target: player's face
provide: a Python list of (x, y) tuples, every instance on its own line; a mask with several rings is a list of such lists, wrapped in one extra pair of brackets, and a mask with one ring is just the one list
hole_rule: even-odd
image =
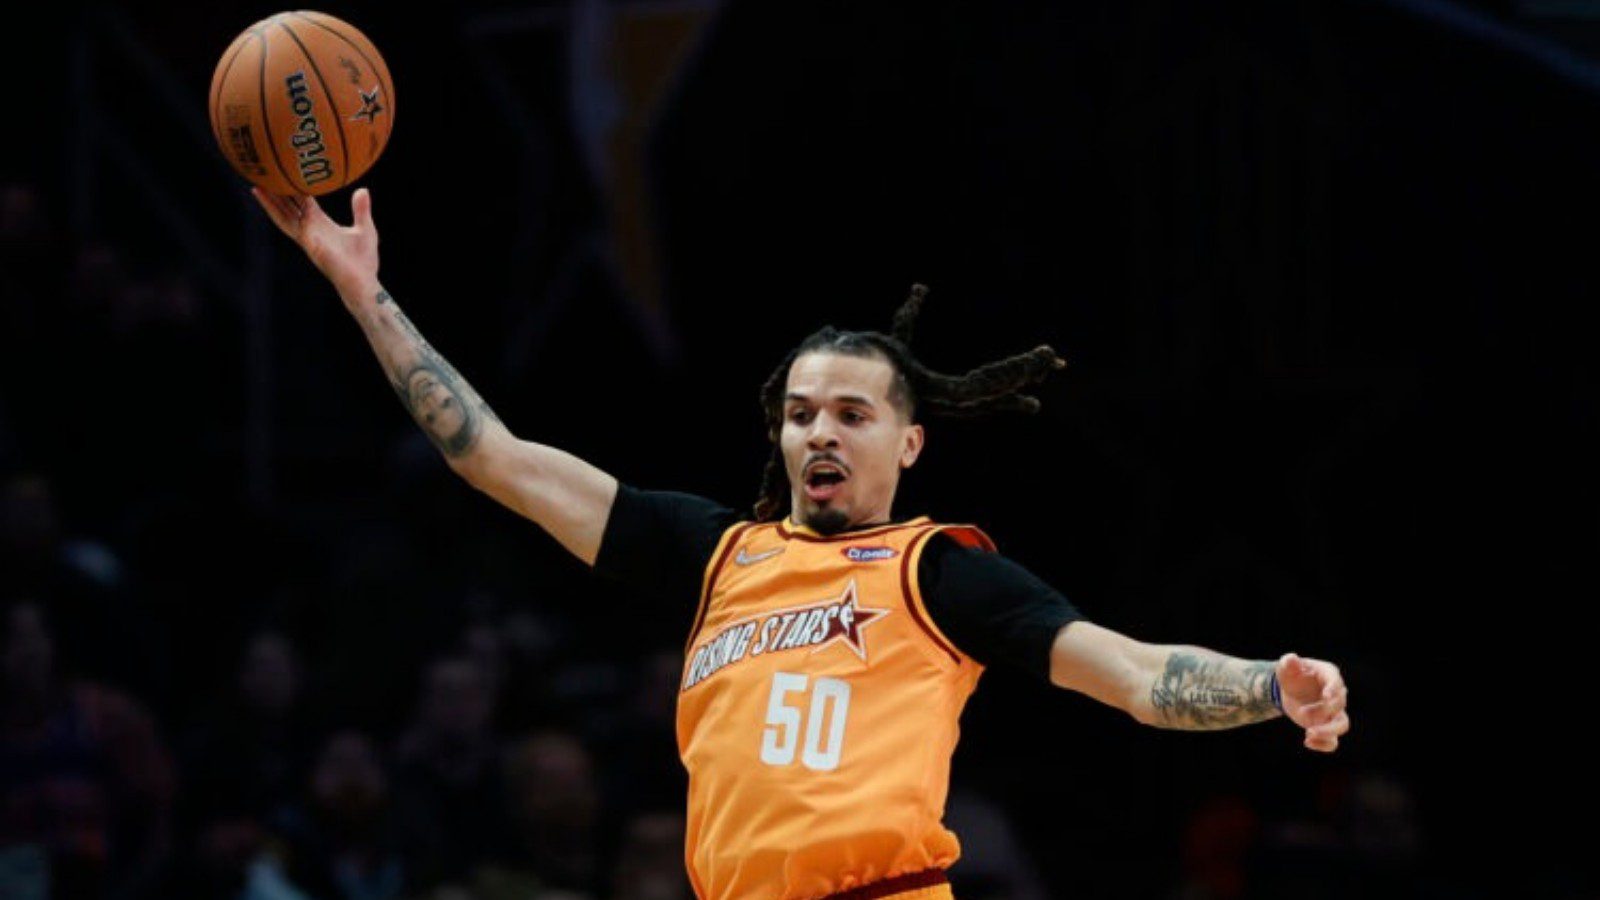
[(426, 429), (440, 440), (448, 441), (456, 435), (465, 424), (465, 412), (458, 397), (446, 387), (432, 371), (420, 367), (410, 375), (407, 388), (412, 408)]
[(848, 527), (888, 521), (901, 470), (914, 464), (923, 444), (922, 426), (908, 423), (888, 397), (894, 374), (891, 364), (884, 359), (820, 352), (797, 357), (789, 372), (780, 442), (791, 489), (794, 518), (822, 533), (833, 533)]

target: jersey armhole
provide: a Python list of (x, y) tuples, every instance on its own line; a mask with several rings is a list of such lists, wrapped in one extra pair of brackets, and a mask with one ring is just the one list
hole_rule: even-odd
[(740, 522), (725, 530), (716, 548), (708, 561), (702, 577), (702, 587), (694, 620), (685, 647), (686, 654), (693, 644), (703, 624), (709, 605), (709, 601), (717, 576), (726, 563), (729, 555), (745, 532), (757, 524), (753, 522)]
[(912, 538), (902, 566), (903, 593), (913, 618), (937, 647), (947, 655), (958, 666), (964, 663), (978, 664), (955, 647), (954, 643), (937, 626), (925, 605), (920, 586), (920, 561), (927, 544), (935, 535), (943, 533), (962, 545), (994, 552), (996, 547), (988, 536), (975, 527), (958, 525), (936, 525), (927, 528)]

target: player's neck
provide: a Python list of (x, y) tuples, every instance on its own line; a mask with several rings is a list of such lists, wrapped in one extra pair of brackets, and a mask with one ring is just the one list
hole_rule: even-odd
[(846, 535), (856, 532), (875, 529), (910, 521), (914, 517), (904, 516), (897, 517), (890, 515), (874, 517), (867, 521), (852, 523), (838, 531), (825, 534), (816, 530), (804, 522), (796, 520), (792, 513), (787, 518), (791, 530), (800, 530), (829, 537), (841, 535)]

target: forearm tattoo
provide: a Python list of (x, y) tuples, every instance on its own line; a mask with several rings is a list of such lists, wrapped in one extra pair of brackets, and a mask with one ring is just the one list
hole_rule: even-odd
[(1245, 725), (1275, 717), (1280, 714), (1272, 699), (1271, 686), (1275, 663), (1263, 661), (1244, 661), (1202, 651), (1174, 650), (1168, 658), (1165, 670), (1151, 688), (1151, 703), (1162, 727), (1189, 730), (1215, 730)]
[[(385, 368), (391, 373), (391, 384), (401, 402), (436, 446), (448, 457), (454, 458), (470, 453), (480, 437), (486, 420), (499, 421), (498, 417), (463, 377), (422, 336), (387, 291), (380, 290), (376, 297), (376, 304), (387, 309), (398, 329), (402, 347), (384, 355)], [(381, 327), (380, 315), (374, 319), (376, 326)]]

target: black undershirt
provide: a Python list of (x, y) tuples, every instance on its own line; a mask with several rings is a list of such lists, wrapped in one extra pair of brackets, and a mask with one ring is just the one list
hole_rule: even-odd
[[(942, 533), (927, 543), (917, 569), (924, 603), (936, 626), (964, 653), (987, 667), (998, 661), (1013, 664), (1048, 681), (1050, 648), (1061, 627), (1083, 617), (1066, 598), (1021, 566), (997, 554), (962, 546)], [(705, 498), (678, 492), (646, 491), (620, 484), (594, 564), (595, 572), (676, 603), (699, 598), (704, 571), (724, 531), (741, 519), (737, 512)]]

